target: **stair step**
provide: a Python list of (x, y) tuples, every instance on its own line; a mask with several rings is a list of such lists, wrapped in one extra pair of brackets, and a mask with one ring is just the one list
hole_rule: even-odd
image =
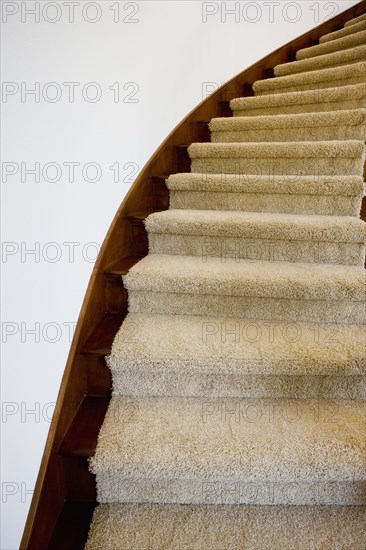
[(282, 93), (249, 97), (245, 97), (233, 99), (230, 103), (234, 117), (239, 116), (246, 116), (251, 117), (256, 116), (271, 115), (280, 116), (278, 115), (290, 114), (333, 111), (338, 113), (340, 109), (353, 109), (366, 108), (366, 83), (349, 86), (344, 86), (336, 88), (307, 90), (300, 93), (296, 92)]
[(332, 41), (326, 42), (306, 48), (299, 50), (296, 54), (296, 59), (299, 60), (312, 58), (317, 56), (331, 53), (366, 44), (366, 30), (362, 30), (362, 31), (336, 39)]
[(345, 175), (327, 176), (306, 175), (286, 176), (277, 175), (267, 176), (244, 174), (200, 174), (188, 172), (170, 175), (166, 180), (169, 190), (182, 191), (227, 192), (265, 194), (267, 199), (271, 194), (285, 194), (327, 196), (356, 196), (361, 200), (365, 184), (362, 177)]
[(127, 310), (124, 313), (106, 314), (96, 326), (81, 351), (82, 355), (90, 355), (105, 356), (109, 354), (110, 352), (113, 340), (125, 317)]
[(188, 150), (191, 160), (191, 171), (199, 173), (221, 173), (267, 175), (336, 175), (361, 176), (363, 171), (365, 148), (364, 141), (325, 141), (320, 142), (293, 142), (290, 147), (287, 143), (279, 142), (257, 143), (193, 143)]
[(244, 142), (288, 142), (311, 141), (352, 140), (364, 140), (366, 136), (366, 109), (350, 110), (312, 113), (259, 116), (251, 116), (227, 118), (216, 118), (212, 119), (209, 126), (211, 133), (211, 141), (215, 143)]
[(336, 265), (236, 260), (231, 258), (207, 258), (207, 261), (199, 257), (150, 254), (131, 269), (123, 279), (129, 294), (129, 309), (130, 313), (224, 316), (266, 320), (320, 322), (341, 322), (349, 324), (361, 324), (365, 322), (366, 277), (363, 268)]
[(206, 265), (198, 257), (150, 254), (133, 267), (123, 279), (128, 290), (161, 290), (161, 282), (165, 291), (170, 292), (200, 293), (213, 292), (229, 296), (262, 296), (286, 297), (293, 298), (323, 299), (327, 296), (335, 300), (347, 298), (356, 302), (363, 301), (365, 297), (363, 293), (366, 288), (366, 277), (363, 269), (357, 267), (325, 265), (296, 264), (281, 262), (259, 262), (255, 264), (243, 261), (239, 263), (232, 259), (228, 259), (224, 262), (217, 258), (210, 258)]
[(298, 92), (338, 87), (339, 86), (346, 86), (365, 83), (366, 61), (333, 68), (325, 68), (282, 76), (278, 76), (270, 79), (258, 80), (253, 84), (253, 88), (255, 95), (260, 95), (293, 92)]
[(366, 21), (366, 14), (363, 14), (346, 22), (344, 26), (347, 28), (348, 27), (352, 26), (361, 22)]
[(366, 326), (358, 326), (310, 323), (274, 323), (244, 319), (218, 317), (128, 314), (117, 335), (108, 362), (112, 373), (114, 396), (126, 395), (135, 397), (154, 396), (284, 398), (316, 398), (359, 399), (366, 398), (365, 376), (366, 372), (366, 362), (364, 358)]
[(366, 233), (366, 228), (364, 223), (356, 217), (308, 216), (268, 213), (261, 213), (226, 211), (211, 211), (170, 209), (166, 211), (152, 214), (144, 221), (149, 233), (166, 234), (232, 236), (247, 238), (270, 239), (282, 239), (290, 234), (293, 240), (321, 240), (340, 243), (349, 243), (354, 242), (364, 244)]
[(280, 506), (210, 505), (112, 504), (102, 504), (96, 509), (86, 550), (116, 550), (115, 541), (125, 550), (147, 550), (151, 548), (162, 548), (180, 550), (203, 550), (212, 549), (229, 550), (240, 549), (253, 550), (292, 549), (305, 550), (328, 549), (332, 548), (362, 550), (366, 547), (366, 533), (364, 526), (366, 519), (366, 507), (342, 507)]
[(84, 397), (79, 407), (72, 423), (61, 445), (59, 452), (60, 455), (87, 457), (93, 456), (96, 446), (99, 431), (104, 419), (108, 406), (110, 400), (109, 396), (91, 396), (89, 395)]
[(220, 257), (224, 262), (227, 257), (238, 259), (296, 262), (326, 263), (363, 266), (365, 257), (366, 225), (363, 221), (355, 217), (310, 216), (283, 214), (228, 211), (190, 210), (170, 209), (166, 211), (150, 215), (145, 221), (149, 242), (149, 251), (153, 254), (163, 254), (197, 256), (206, 262), (208, 257)]
[(366, 458), (365, 429), (365, 401), (308, 400), (263, 400), (224, 398), (143, 398), (113, 397), (100, 432), (96, 452), (90, 463), (91, 471), (96, 475), (98, 502), (144, 502), (194, 504), (217, 502), (212, 500), (212, 484), (229, 487), (238, 483), (240, 490), (238, 495), (226, 494), (226, 503), (252, 504), (255, 489), (255, 504), (305, 504), (366, 505), (366, 480), (364, 467)]
[(366, 56), (366, 45), (362, 45), (340, 51), (299, 60), (277, 65), (274, 68), (274, 73), (276, 77), (283, 76), (311, 71), (321, 70), (321, 69), (334, 67), (341, 68), (364, 60)]
[(351, 26), (348, 26), (336, 31), (327, 34), (322, 36), (319, 41), (321, 43), (329, 42), (330, 41), (339, 39), (361, 31), (366, 29), (366, 19), (360, 22)]
[(241, 174), (212, 174), (182, 173), (171, 175), (167, 180), (167, 185), (170, 191), (170, 207), (179, 209), (218, 210), (224, 211), (231, 210), (241, 211), (320, 215), (326, 213), (331, 216), (359, 216), (364, 189), (364, 182), (362, 177), (350, 176), (260, 176)]

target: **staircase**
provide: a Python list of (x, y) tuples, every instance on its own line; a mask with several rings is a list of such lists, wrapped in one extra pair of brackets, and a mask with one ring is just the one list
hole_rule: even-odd
[(364, 182), (366, 123), (366, 5), (364, 1), (257, 63), (205, 101), (170, 136), (144, 170), (115, 217), (92, 277), (73, 343), (21, 548), (36, 549), (78, 548), (115, 550), (292, 549), (364, 549), (366, 545), (366, 361), (366, 306), (365, 247)]

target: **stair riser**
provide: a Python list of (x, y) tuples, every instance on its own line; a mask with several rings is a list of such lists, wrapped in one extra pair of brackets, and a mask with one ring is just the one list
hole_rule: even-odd
[(366, 125), (352, 126), (342, 126), (340, 122), (339, 126), (320, 127), (286, 128), (279, 128), (273, 129), (265, 128), (261, 129), (230, 131), (215, 131), (211, 133), (211, 141), (215, 143), (250, 142), (276, 142), (313, 141), (352, 140), (366, 140)]
[(169, 370), (158, 370), (154, 368), (154, 373), (149, 373), (144, 369), (140, 370), (135, 366), (125, 370), (112, 366), (114, 395), (137, 397), (151, 396), (158, 397), (170, 396), (185, 397), (227, 397), (250, 398), (327, 399), (353, 399), (362, 400), (366, 399), (366, 378), (362, 376), (271, 376), (210, 373), (197, 373), (197, 371), (183, 370), (177, 371), (173, 368)]
[(215, 157), (209, 158), (196, 158), (191, 160), (191, 171), (196, 173), (235, 174), (251, 174), (260, 176), (281, 175), (312, 175), (316, 174), (325, 175), (354, 175), (359, 176), (363, 170), (363, 160), (356, 158), (344, 158), (340, 159), (330, 158), (317, 159), (311, 158), (288, 158), (284, 159), (268, 158), (219, 158)]
[(360, 212), (360, 197), (340, 196), (270, 194), (270, 188), (268, 194), (232, 193), (188, 191), (170, 191), (170, 207), (176, 209), (219, 210), (227, 211), (231, 210), (242, 211), (283, 213), (296, 214), (323, 215), (326, 211), (329, 215), (336, 216), (354, 216), (358, 217)]
[(149, 251), (153, 254), (200, 256), (205, 263), (209, 257), (221, 258), (224, 263), (229, 257), (239, 261), (243, 259), (254, 262), (263, 261), (284, 262), (317, 263), (363, 266), (365, 259), (365, 243), (303, 241), (283, 240), (271, 240), (251, 239), (202, 235), (163, 234), (149, 233)]
[(320, 480), (311, 482), (271, 483), (248, 483), (237, 480), (219, 480), (214, 479), (190, 480), (185, 479), (181, 480), (171, 479), (163, 480), (122, 478), (116, 474), (112, 476), (97, 475), (98, 500), (103, 503), (108, 502), (130, 503), (137, 502), (195, 504), (242, 504), (265, 505), (348, 505), (361, 506), (366, 504), (366, 482), (324, 482)]
[(129, 309), (130, 313), (185, 315), (224, 316), (259, 320), (296, 321), (328, 323), (362, 324), (366, 323), (365, 314), (365, 304), (361, 302), (342, 301), (296, 300), (238, 296), (229, 296), (205, 294), (170, 293), (147, 291), (137, 291), (129, 290)]
[(255, 89), (255, 95), (258, 96), (280, 93), (299, 92), (303, 91), (324, 89), (337, 87), (340, 86), (346, 86), (360, 84), (364, 84), (365, 80), (365, 76), (361, 75), (335, 80), (326, 80), (318, 82), (311, 82), (311, 81), (300, 84), (296, 84), (288, 85), (284, 84), (283, 87), (277, 87), (271, 83), (271, 80), (266, 81), (268, 82), (265, 89)]

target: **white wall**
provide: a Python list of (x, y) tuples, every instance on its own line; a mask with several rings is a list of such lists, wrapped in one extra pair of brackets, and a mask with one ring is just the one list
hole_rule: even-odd
[[(3, 135), (6, 139), (2, 149), (2, 247), (3, 292), (2, 319), (3, 361), (2, 376), (2, 530), (1, 549), (14, 549), (18, 546), (29, 506), (53, 409), (70, 344), (70, 333), (78, 315), (98, 245), (102, 242), (113, 216), (134, 178), (130, 173), (139, 170), (171, 130), (202, 98), (204, 89), (210, 90), (276, 48), (340, 11), (354, 5), (357, 1), (238, 2), (160, 1), (118, 2), (112, 1), (86, 2), (71, 2), (75, 11), (73, 23), (70, 8), (65, 1), (38, 3), (40, 17), (25, 12), (38, 7), (36, 2), (2, 2)], [(40, 181), (25, 171), (33, 167), (39, 162)], [(68, 82), (76, 82), (74, 103), (70, 99)], [(225, 16), (225, 9), (235, 8), (235, 3), (240, 9), (240, 14)], [(77, 162), (73, 182), (66, 163)], [(40, 91), (39, 98), (24, 92), (38, 86)], [(115, 182), (111, 165), (120, 168), (119, 181)], [(91, 102), (97, 89), (103, 94), (99, 101)], [(119, 82), (119, 99), (114, 102), (117, 86)], [(52, 103), (56, 93), (62, 96)], [(88, 86), (93, 81), (98, 87)]]

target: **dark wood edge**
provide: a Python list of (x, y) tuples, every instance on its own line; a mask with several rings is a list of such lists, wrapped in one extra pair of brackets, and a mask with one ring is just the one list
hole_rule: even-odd
[[(153, 211), (151, 204), (152, 178), (160, 174), (170, 174), (181, 170), (177, 161), (176, 147), (200, 140), (200, 123), (222, 115), (222, 106), (232, 99), (250, 93), (250, 86), (254, 81), (268, 77), (275, 65), (292, 60), (296, 51), (314, 44), (322, 35), (340, 29), (347, 20), (358, 16), (366, 11), (366, 0), (364, 0), (335, 17), (276, 50), (233, 78), (202, 102), (177, 126), (150, 159), (125, 197), (110, 227), (93, 270), (81, 310), (62, 381), (39, 472), (33, 497), (19, 550), (41, 550), (48, 547), (48, 542), (63, 506), (65, 498), (62, 486), (62, 477), (58, 469), (58, 451), (84, 396), (88, 393), (87, 378), (83, 369), (81, 349), (98, 322), (106, 312), (104, 271), (123, 257), (131, 255), (141, 256), (140, 250), (135, 251), (127, 229), (128, 217), (139, 211)], [(53, 490), (54, 494), (47, 498), (46, 493)]]
[(73, 502), (69, 501), (64, 503), (59, 517), (49, 546), (54, 550), (74, 550), (77, 548), (83, 548), (87, 538), (89, 526), (92, 518), (93, 513), (97, 503), (85, 502)]
[(79, 407), (73, 422), (70, 427), (66, 435), (60, 448), (60, 455), (72, 455), (90, 457), (94, 455), (97, 441), (98, 429), (95, 434), (88, 432), (84, 427), (91, 423), (96, 424), (101, 427), (109, 402), (109, 396), (95, 396), (89, 395), (83, 399)]

